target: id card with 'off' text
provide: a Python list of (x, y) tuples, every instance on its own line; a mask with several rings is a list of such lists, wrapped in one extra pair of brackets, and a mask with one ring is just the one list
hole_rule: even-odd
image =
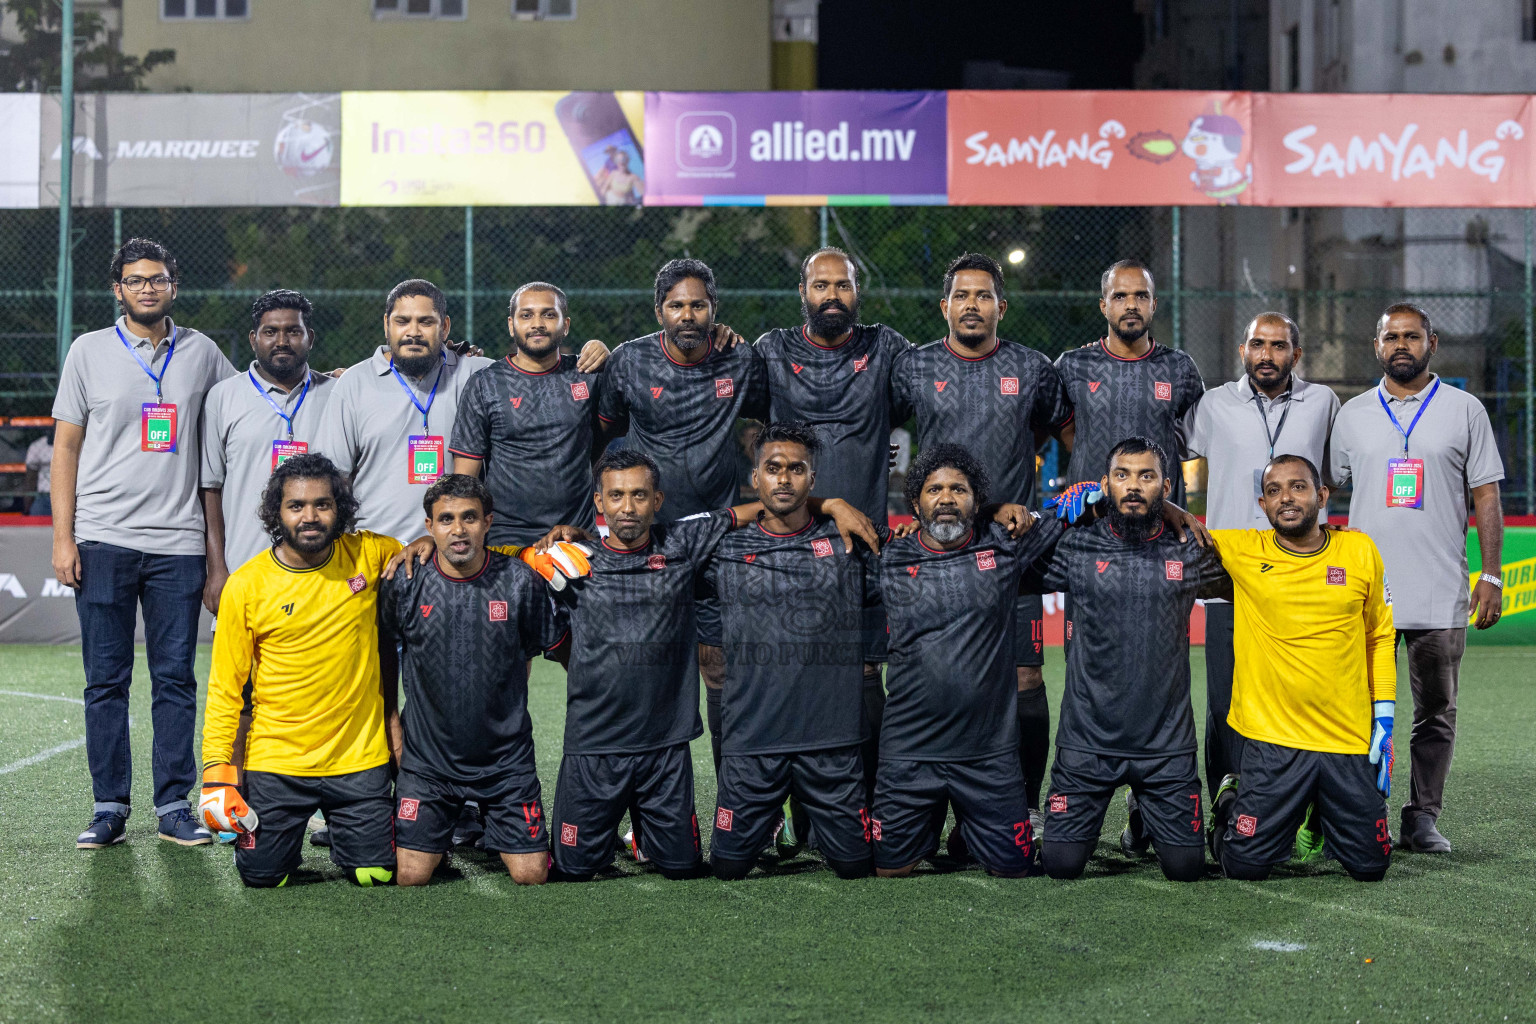
[(445, 439), (439, 435), (411, 435), (408, 439), (408, 484), (432, 484), (444, 473)]
[(177, 408), (174, 404), (144, 403), (141, 408), (141, 450), (145, 452), (175, 452), (177, 440)]
[(1390, 508), (1406, 508), (1421, 509), (1423, 505), (1425, 475), (1423, 459), (1395, 458), (1388, 461), (1386, 506)]

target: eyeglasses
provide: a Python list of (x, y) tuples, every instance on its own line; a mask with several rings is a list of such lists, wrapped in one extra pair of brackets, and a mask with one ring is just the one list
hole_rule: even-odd
[(121, 279), (120, 283), (125, 290), (136, 293), (142, 291), (147, 287), (154, 291), (164, 291), (173, 283), (171, 278), (165, 275), (157, 275), (152, 277), (131, 276)]

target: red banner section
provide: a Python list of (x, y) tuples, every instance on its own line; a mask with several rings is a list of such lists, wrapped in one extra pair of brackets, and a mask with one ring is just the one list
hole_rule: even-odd
[(949, 93), (949, 196), (953, 205), (1188, 205), (1251, 204), (1254, 175), (1251, 114), (1253, 99), (1250, 93), (1039, 91), (953, 91)]
[(1255, 206), (1520, 207), (1536, 203), (1532, 170), (1532, 98), (1526, 95), (1280, 94), (1253, 93), (1253, 121), (1255, 128)]

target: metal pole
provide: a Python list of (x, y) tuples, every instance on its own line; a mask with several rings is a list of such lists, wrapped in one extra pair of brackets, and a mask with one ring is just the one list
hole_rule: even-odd
[(1525, 416), (1526, 420), (1525, 441), (1525, 494), (1527, 515), (1536, 515), (1536, 321), (1536, 297), (1533, 293), (1533, 233), (1536, 229), (1536, 212), (1529, 208), (1524, 211), (1524, 302), (1523, 317), (1525, 337)]
[(73, 37), (74, 25), (74, 0), (61, 0), (61, 72), (60, 89), (61, 111), (61, 172), (59, 204), (56, 315), (56, 339), (58, 366), (61, 373), (71, 340), (72, 324), (71, 264), (72, 258), (72, 180), (74, 113)]
[(828, 244), (828, 209), (826, 205), (822, 205), (818, 210), (819, 218), (819, 246), (825, 248)]
[(1173, 348), (1182, 350), (1181, 297), (1182, 288), (1181, 261), (1181, 207), (1173, 206), (1172, 213), (1171, 297), (1172, 301), (1172, 328)]
[(472, 206), (466, 206), (464, 226), (465, 238), (464, 260), (465, 274), (465, 311), (464, 316), (465, 328), (463, 340), (472, 343), (474, 327), (474, 244), (473, 237), (474, 219)]
[(122, 245), (122, 212), (121, 208), (115, 208), (113, 212), (113, 246), (114, 254)]

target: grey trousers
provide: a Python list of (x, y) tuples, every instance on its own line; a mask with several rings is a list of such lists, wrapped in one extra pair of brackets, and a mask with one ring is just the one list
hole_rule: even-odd
[(1460, 663), (1465, 651), (1467, 629), (1463, 627), (1431, 630), (1398, 630), (1398, 640), (1406, 644), (1409, 674), (1414, 705), (1410, 750), (1411, 771), (1409, 800), (1402, 810), (1403, 820), (1422, 813), (1436, 820), (1442, 811), (1444, 791), (1454, 750)]

